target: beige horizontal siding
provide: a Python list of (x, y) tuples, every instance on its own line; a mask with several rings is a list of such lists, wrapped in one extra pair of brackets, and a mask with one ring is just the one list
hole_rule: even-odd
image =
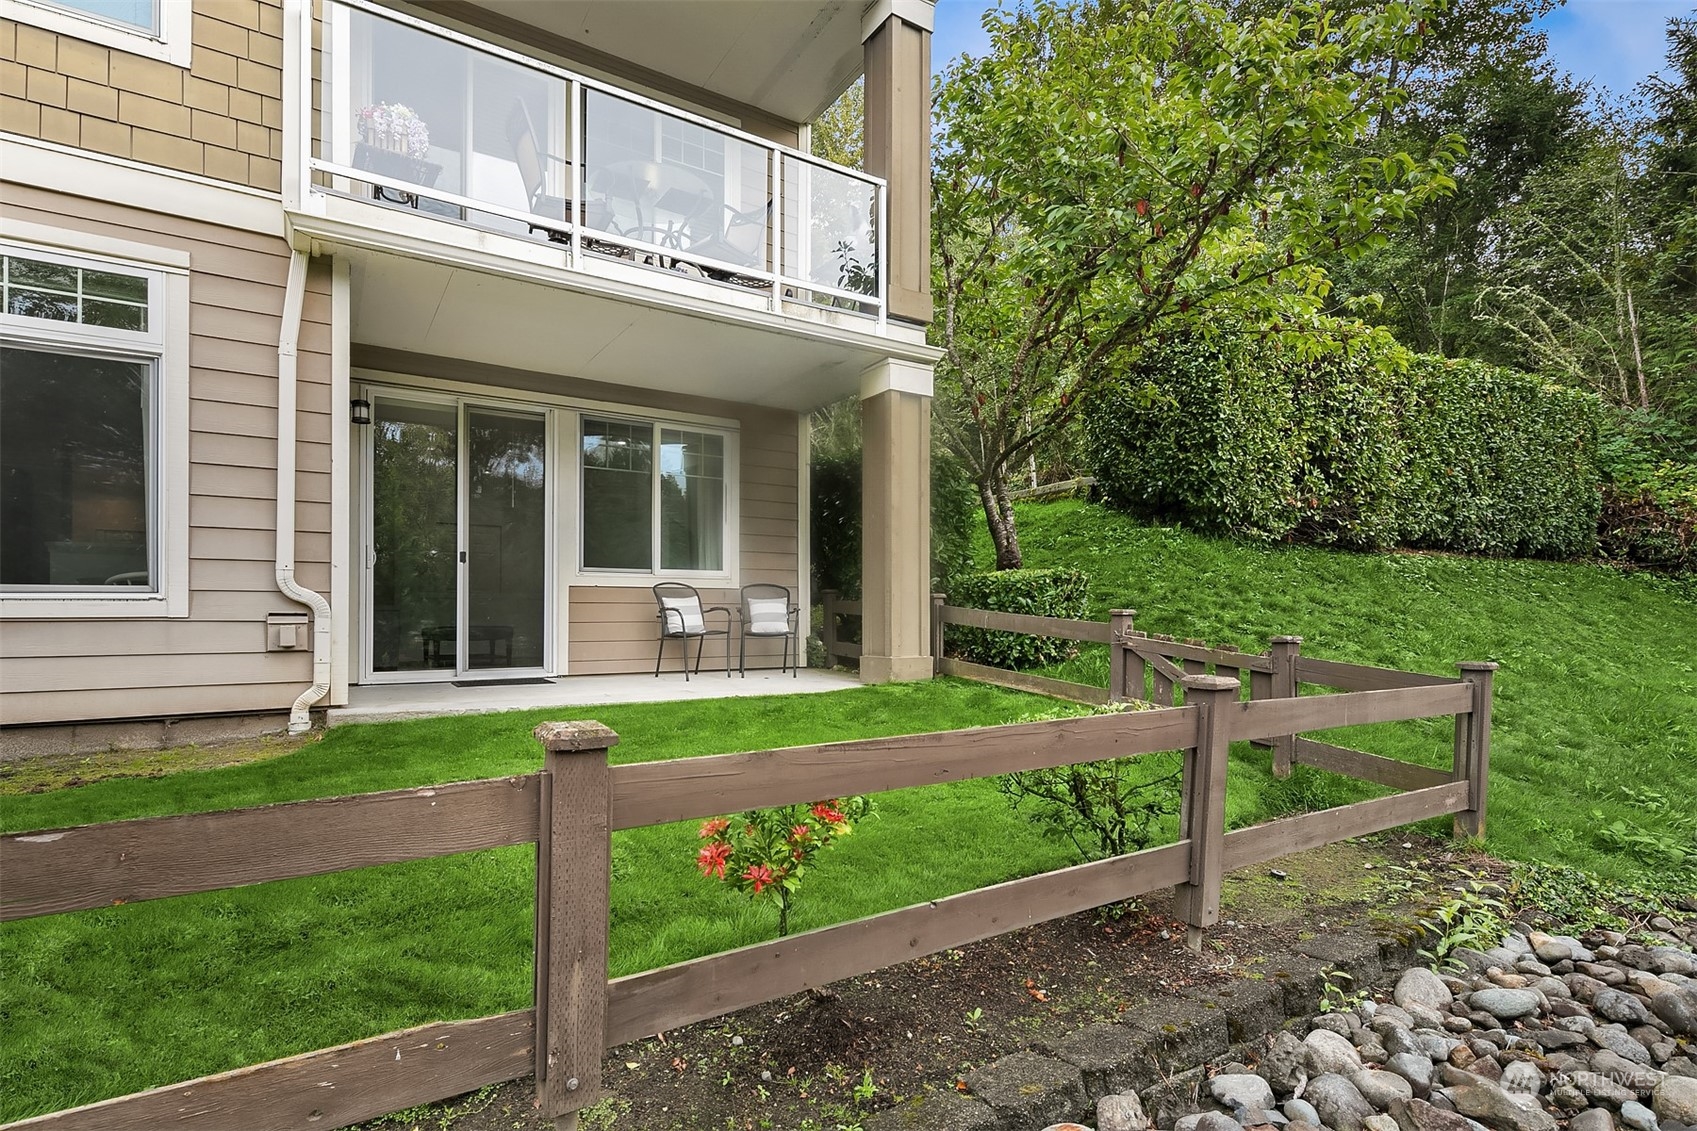
[[(186, 251), (190, 257), (189, 616), (179, 619), (87, 619), (6, 622), (0, 636), (0, 721), (9, 724), (285, 710), (311, 680), (310, 654), (265, 651), (265, 615), (303, 609), (277, 592), (275, 580), (276, 353), (289, 252), (283, 240), (10, 184), (0, 184), (0, 207), (13, 219)], [(308, 278), (299, 360), (300, 402), (297, 488), (297, 578), (309, 588), (328, 589), (330, 541), (330, 309), (328, 268), (316, 263)]]
[[(765, 582), (783, 585), (796, 596), (799, 558), (797, 508), (797, 418), (795, 414), (723, 406), (717, 415), (734, 415), (740, 418), (739, 569), (742, 584)], [(648, 587), (573, 586), (570, 597), (568, 657), (570, 674), (607, 674), (653, 670), (658, 631), (653, 594)], [(737, 630), (733, 624), (731, 637), (708, 639), (702, 667), (722, 670), (727, 647), (735, 664)], [(748, 661), (760, 667), (778, 663), (782, 642), (751, 640), (748, 645)], [(700, 587), (706, 605), (738, 606), (738, 590)], [(669, 644), (665, 670), (677, 671), (676, 644)], [(716, 628), (724, 618), (713, 615), (708, 622)]]

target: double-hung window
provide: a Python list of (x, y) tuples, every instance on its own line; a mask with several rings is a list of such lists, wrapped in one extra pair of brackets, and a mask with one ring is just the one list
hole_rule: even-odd
[(186, 326), (186, 278), (179, 270), (0, 242), (0, 592), (7, 616), (186, 615)]
[(0, 0), (0, 18), (10, 19), (60, 34), (186, 67), (191, 63), (191, 0)]
[(581, 419), (582, 513), (581, 568), (586, 572), (615, 571), (645, 574), (727, 576), (731, 571), (729, 486), (730, 436), (718, 431), (665, 423), (604, 418), (585, 414)]

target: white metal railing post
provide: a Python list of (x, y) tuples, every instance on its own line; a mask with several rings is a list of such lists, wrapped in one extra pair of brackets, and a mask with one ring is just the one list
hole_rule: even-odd
[(587, 143), (584, 131), (584, 102), (582, 86), (578, 79), (571, 78), (568, 89), (571, 102), (569, 116), (571, 162), (569, 175), (568, 210), (571, 214), (566, 217), (571, 238), (568, 254), (569, 265), (576, 270), (582, 267), (583, 244), (586, 234), (580, 226), (580, 220), (587, 216), (587, 205), (584, 195), (584, 165), (587, 153)]
[(785, 198), (783, 151), (775, 147), (770, 150), (773, 191), (771, 195), (772, 209), (772, 262), (773, 280), (771, 298), (773, 313), (780, 313), (782, 308), (784, 270), (783, 247), (783, 218)]

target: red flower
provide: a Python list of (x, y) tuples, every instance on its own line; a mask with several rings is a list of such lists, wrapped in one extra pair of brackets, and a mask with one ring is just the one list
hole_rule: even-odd
[(732, 846), (724, 843), (715, 843), (704, 847), (698, 853), (696, 863), (703, 876), (715, 876), (720, 879), (724, 879), (726, 864), (732, 852)]
[(761, 864), (749, 865), (741, 878), (753, 881), (755, 895), (761, 893), (765, 887), (773, 884), (777, 881), (772, 871), (767, 865)]
[(797, 844), (808, 840), (812, 835), (812, 831), (810, 827), (804, 823), (793, 826), (789, 837), (790, 844)]
[(716, 818), (704, 822), (701, 826), (698, 835), (703, 838), (710, 838), (717, 837), (728, 829), (729, 821), (725, 818)]
[(846, 823), (845, 814), (834, 808), (834, 799), (831, 801), (816, 803), (810, 810), (813, 816), (826, 824), (835, 825)]

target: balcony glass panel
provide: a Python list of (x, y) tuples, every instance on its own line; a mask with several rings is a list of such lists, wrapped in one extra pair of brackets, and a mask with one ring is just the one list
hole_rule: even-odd
[[(877, 186), (826, 166), (786, 156), (784, 163), (784, 261), (781, 268), (786, 277), (803, 280), (823, 288), (876, 298), (878, 291)], [(823, 302), (829, 296), (814, 296)]]
[(875, 315), (881, 292), (878, 256), (879, 184), (709, 121), (419, 20), (352, 0), (326, 0), (318, 158), (309, 158), (312, 190), (373, 200), (484, 228), (570, 245), (567, 268), (603, 271), (613, 260), (766, 291), (770, 305), (810, 302)]
[(584, 219), (590, 226), (636, 241), (676, 251), (681, 261), (711, 261), (756, 271), (769, 270), (768, 239), (771, 194), (768, 150), (738, 138), (598, 89), (585, 90), (584, 126), (586, 199), (591, 202)]
[(332, 104), (346, 107), (345, 121), (332, 123), (333, 146), (341, 163), (420, 187), (420, 194), (374, 186), (372, 196), (456, 219), (471, 219), (481, 226), (524, 233), (530, 227), (523, 222), (430, 198), (433, 190), (563, 222), (569, 163), (569, 84), (500, 57), (467, 50), (462, 45), (415, 28), (350, 9), (348, 91)]

